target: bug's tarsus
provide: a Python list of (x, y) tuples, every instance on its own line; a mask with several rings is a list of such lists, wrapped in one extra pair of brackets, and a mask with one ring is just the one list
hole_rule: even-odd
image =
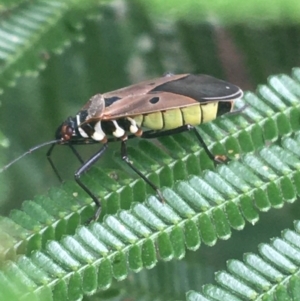
[(126, 140), (123, 140), (121, 143), (121, 157), (124, 162), (136, 173), (151, 187), (156, 191), (158, 195), (161, 202), (163, 202), (165, 201), (163, 196), (161, 192), (158, 187), (154, 184), (142, 173), (133, 165), (129, 159), (127, 151)]
[(102, 148), (95, 154), (89, 159), (85, 162), (83, 164), (74, 174), (75, 180), (78, 184), (93, 200), (96, 206), (96, 208), (95, 212), (93, 216), (88, 222), (89, 224), (91, 221), (95, 221), (99, 218), (101, 211), (101, 203), (97, 196), (91, 192), (91, 190), (84, 184), (83, 183), (80, 178), (82, 174), (84, 174), (92, 165), (96, 163), (106, 150), (108, 146), (108, 144), (104, 144)]
[(226, 163), (231, 160), (226, 156), (224, 155), (216, 155), (214, 159), (214, 163), (221, 164)]

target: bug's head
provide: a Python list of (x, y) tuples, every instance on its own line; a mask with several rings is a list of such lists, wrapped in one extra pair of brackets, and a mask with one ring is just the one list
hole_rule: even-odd
[(63, 141), (68, 141), (74, 136), (75, 132), (76, 123), (73, 117), (68, 117), (58, 128), (56, 131), (56, 136), (55, 134), (56, 139), (59, 139)]

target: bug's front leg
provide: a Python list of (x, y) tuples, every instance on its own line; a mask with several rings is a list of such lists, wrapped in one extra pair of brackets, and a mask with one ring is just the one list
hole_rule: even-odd
[(96, 208), (95, 212), (93, 216), (88, 222), (89, 224), (91, 221), (95, 221), (99, 218), (101, 211), (101, 205), (100, 201), (97, 196), (93, 193), (91, 191), (81, 180), (80, 178), (82, 174), (86, 172), (92, 165), (96, 163), (106, 150), (108, 146), (107, 144), (103, 144), (105, 145), (95, 154), (89, 159), (85, 162), (83, 164), (75, 173), (74, 175), (75, 179), (78, 184), (93, 200), (96, 206)]
[(139, 175), (145, 182), (155, 190), (158, 195), (161, 202), (164, 202), (164, 198), (161, 192), (158, 187), (154, 184), (146, 177), (130, 162), (127, 151), (126, 140), (122, 140), (121, 145), (121, 157), (133, 171)]
[[(55, 165), (53, 161), (51, 156), (54, 148), (57, 144), (53, 144), (49, 149), (47, 153), (46, 152), (46, 156), (55, 174), (61, 183), (63, 183), (64, 182), (58, 171), (58, 170)], [(83, 160), (77, 151), (72, 144), (68, 143), (69, 144), (64, 144), (69, 146), (74, 154), (80, 162), (82, 165), (84, 162)]]
[(82, 158), (78, 152), (75, 148), (70, 142), (68, 145), (71, 149), (74, 154), (80, 162), (82, 165), (84, 162)]
[(63, 181), (53, 161), (51, 156), (54, 148), (56, 144), (53, 144), (49, 149), (46, 154), (47, 159), (51, 166), (55, 174), (61, 183), (63, 183)]

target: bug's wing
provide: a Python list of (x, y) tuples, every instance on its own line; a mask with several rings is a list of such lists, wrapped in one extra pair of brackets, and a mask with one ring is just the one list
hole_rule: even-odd
[(78, 114), (82, 114), (86, 116), (83, 117), (87, 120), (85, 122), (88, 120), (93, 118), (97, 116), (101, 116), (105, 108), (105, 102), (104, 98), (102, 94), (97, 94), (93, 96), (92, 96), (86, 104), (81, 109)]
[(104, 98), (115, 100), (107, 103), (101, 119), (105, 120), (150, 113), (194, 105), (200, 102), (203, 104), (210, 102), (223, 101), (227, 102), (241, 97), (244, 93), (236, 86), (226, 82), (207, 75), (195, 75), (186, 74), (182, 75), (174, 75), (145, 82), (112, 92), (104, 94)]
[(187, 74), (182, 78), (159, 85), (150, 91), (153, 92), (158, 92), (163, 91), (190, 97), (194, 99), (199, 102), (220, 101), (227, 101), (236, 99), (241, 97), (243, 94), (242, 90), (238, 87), (232, 84), (222, 80), (206, 75), (197, 75)]
[(136, 96), (148, 94), (147, 93), (156, 87), (166, 83), (178, 80), (186, 77), (189, 74), (181, 74), (179, 75), (166, 75), (166, 76), (150, 80), (148, 80), (129, 86), (110, 92), (104, 93), (103, 95), (106, 101), (106, 106), (109, 105), (113, 98), (118, 98), (120, 99), (134, 95)]
[[(87, 103), (82, 107), (78, 113), (83, 121), (82, 124), (87, 123), (92, 121), (96, 121), (102, 118), (105, 108), (106, 108), (117, 102), (119, 105), (120, 100), (125, 103), (133, 101), (127, 98), (134, 98), (135, 100), (139, 100), (139, 105), (135, 101), (131, 102), (137, 106), (141, 106), (141, 97), (145, 96), (145, 95), (155, 87), (164, 83), (182, 78), (186, 76), (186, 74), (181, 75), (167, 75), (163, 77), (155, 79), (145, 81), (123, 88), (110, 92), (103, 94), (97, 94), (91, 97)], [(121, 103), (121, 107), (118, 105), (121, 110), (121, 115), (124, 115), (124, 110), (130, 111), (130, 109), (125, 107)]]
[(102, 116), (102, 120), (107, 120), (125, 117), (151, 113), (161, 111), (169, 110), (175, 108), (188, 106), (196, 104), (198, 102), (193, 99), (189, 97), (171, 93), (165, 92), (156, 92), (148, 94), (139, 96), (134, 95), (120, 99), (114, 106), (114, 104), (106, 108)]

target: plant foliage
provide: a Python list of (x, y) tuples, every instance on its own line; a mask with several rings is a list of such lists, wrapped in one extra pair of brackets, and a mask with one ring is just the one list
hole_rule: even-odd
[[(9, 215), (0, 218), (0, 251), (2, 262), (0, 273), (0, 300), (86, 300), (105, 292), (121, 291), (125, 279), (144, 291), (134, 290), (135, 297), (163, 300), (182, 298), (182, 294), (171, 294), (166, 297), (152, 286), (150, 269), (159, 267), (161, 263), (186, 258), (188, 253), (208, 246), (213, 248), (218, 241), (232, 239), (234, 231), (242, 231), (248, 223), (255, 225), (264, 214), (272, 209), (283, 209), (297, 200), (300, 192), (300, 68), (294, 68), (291, 73), (270, 76), (266, 84), (258, 86), (256, 92), (246, 92), (243, 98), (236, 103), (237, 114), (228, 115), (196, 128), (214, 154), (227, 155), (232, 160), (227, 164), (214, 166), (198, 143), (192, 132), (160, 138), (153, 141), (138, 139), (128, 149), (130, 161), (160, 188), (166, 201), (163, 205), (150, 188), (140, 178), (135, 178), (124, 166), (118, 151), (113, 151), (111, 157), (114, 167), (93, 167), (82, 179), (101, 199), (103, 208), (100, 219), (97, 223), (85, 224), (95, 209), (91, 199), (72, 181), (67, 181), (59, 187), (52, 187), (49, 192), (23, 202), (21, 208), (12, 210)], [(69, 43), (86, 35), (82, 26), (88, 17), (98, 15), (92, 1), (83, 4), (79, 1), (30, 1), (20, 3), (14, 0), (14, 5), (6, 9), (6, 14), (0, 24), (3, 42), (0, 46), (0, 89), (7, 90), (20, 74), (35, 74), (46, 65), (49, 52), (63, 53)], [(227, 262), (227, 269), (216, 273), (216, 284), (208, 284), (199, 289), (184, 287), (187, 300), (297, 300), (299, 296), (299, 221), (294, 221), (295, 230), (285, 229), (281, 236), (260, 244), (256, 253), (247, 253), (242, 260), (232, 259)], [(159, 31), (151, 28), (151, 23), (144, 22), (144, 30), (158, 36)], [(162, 67), (166, 58), (161, 51), (160, 60), (155, 60), (157, 69)], [(176, 273), (188, 278), (192, 276), (184, 273), (185, 267), (182, 263)], [(108, 34), (115, 24), (103, 22)], [(0, 145), (7, 145), (7, 139), (1, 138)], [(240, 29), (231, 31), (238, 37), (241, 33)], [(186, 32), (191, 29), (182, 25), (181, 30)], [(131, 272), (138, 273), (133, 282)], [(205, 25), (205, 33), (209, 32), (211, 27)], [(240, 42), (247, 50), (249, 41), (245, 43)], [(156, 47), (150, 56), (160, 51)], [(200, 264), (195, 273), (200, 273)], [(159, 273), (157, 279), (165, 273)]]

